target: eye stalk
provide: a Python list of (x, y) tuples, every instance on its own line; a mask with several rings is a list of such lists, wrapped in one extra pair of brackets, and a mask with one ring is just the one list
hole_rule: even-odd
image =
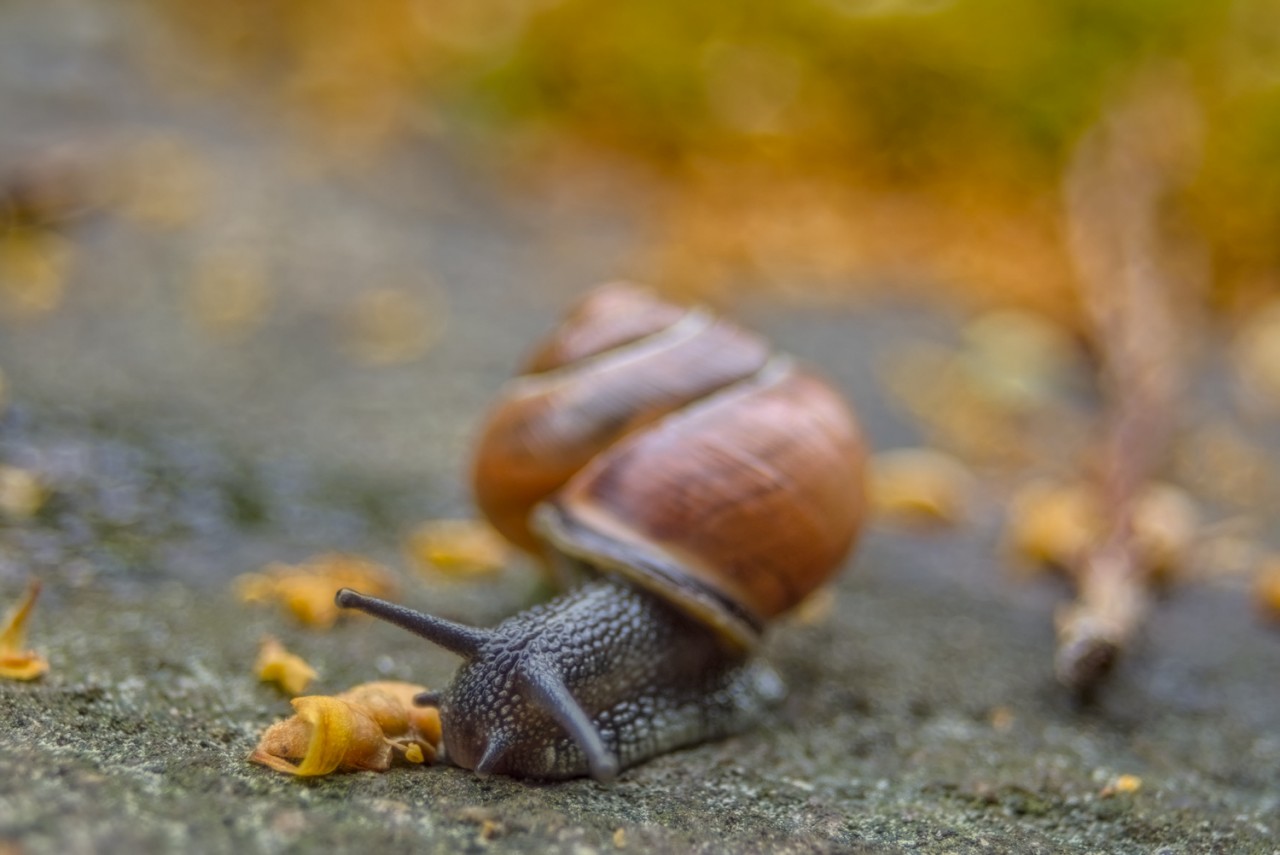
[(441, 693), (436, 691), (422, 692), (414, 696), (412, 700), (415, 706), (424, 707), (439, 708), (442, 698)]
[(366, 596), (344, 587), (335, 594), (335, 604), (342, 608), (355, 609), (405, 629), (430, 641), (449, 651), (468, 659), (477, 655), (481, 648), (493, 636), (491, 631), (465, 626), (414, 610), (377, 598)]
[(550, 715), (568, 734), (586, 757), (592, 777), (602, 783), (612, 782), (620, 769), (617, 757), (605, 744), (595, 724), (570, 691), (559, 673), (549, 665), (535, 660), (521, 674), (530, 699)]

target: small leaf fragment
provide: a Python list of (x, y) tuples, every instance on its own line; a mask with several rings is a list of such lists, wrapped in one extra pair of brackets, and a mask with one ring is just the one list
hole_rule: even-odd
[(1025, 485), (1009, 502), (1006, 542), (1017, 556), (1033, 563), (1064, 569), (1072, 566), (1092, 543), (1100, 536), (1104, 523), (1094, 492), (1081, 485), (1067, 485), (1038, 480)]
[(413, 699), (417, 695), (426, 691), (425, 687), (397, 681), (374, 681), (358, 685), (336, 696), (367, 710), (388, 737), (401, 737), (407, 734), (422, 740), (434, 755), (433, 746), (438, 745), (441, 739), (441, 730), (438, 709), (416, 706)]
[(327, 696), (308, 696), (292, 699), (295, 716), (268, 728), (250, 759), (279, 771), (303, 777), (327, 775), (339, 769), (384, 771), (390, 767), (391, 749), (376, 723), (368, 713), (339, 698)]
[(1200, 526), (1200, 515), (1197, 505), (1186, 491), (1169, 484), (1156, 482), (1149, 484), (1136, 501), (1131, 521), (1137, 552), (1147, 569), (1156, 579), (1166, 580), (1184, 565), (1199, 536)]
[(33, 229), (0, 230), (0, 312), (18, 318), (32, 318), (46, 314), (58, 308), (62, 301), (66, 284), (75, 260), (75, 246), (67, 239), (56, 233)]
[(37, 474), (27, 469), (0, 464), (0, 514), (16, 519), (27, 519), (35, 515), (44, 504), (47, 498), (47, 489)]
[(243, 574), (235, 579), (234, 586), (238, 598), (247, 603), (279, 603), (303, 625), (327, 629), (334, 624), (342, 612), (334, 603), (334, 597), (339, 588), (350, 587), (371, 595), (384, 597), (394, 593), (394, 586), (390, 572), (380, 565), (357, 556), (333, 553), (316, 556), (297, 566), (274, 562), (260, 572)]
[(872, 507), (878, 515), (896, 522), (925, 525), (950, 525), (964, 519), (970, 512), (976, 480), (966, 467), (951, 455), (930, 448), (904, 448), (879, 453), (872, 457), (868, 491)]
[(1132, 795), (1141, 789), (1143, 782), (1141, 777), (1131, 774), (1120, 774), (1107, 783), (1101, 791), (1099, 795), (1105, 799), (1119, 795)]
[(438, 572), (450, 576), (461, 577), (493, 573), (503, 568), (510, 559), (510, 546), (491, 526), (478, 520), (462, 519), (439, 519), (422, 522), (408, 536), (405, 543), (405, 552), (412, 563), (421, 570)]
[(1265, 616), (1274, 621), (1280, 622), (1280, 560), (1273, 558), (1264, 565), (1257, 577), (1255, 589), (1255, 595), (1257, 602)]
[(260, 680), (275, 684), (291, 696), (300, 695), (317, 673), (308, 663), (299, 656), (286, 650), (275, 637), (267, 636), (262, 642), (255, 665)]
[[(1038, 479), (1024, 486), (1009, 502), (1006, 543), (1015, 555), (1034, 564), (1072, 571), (1085, 553), (1105, 536), (1108, 521), (1104, 518), (1102, 500), (1096, 488), (1082, 483), (1062, 484)], [(1184, 564), (1199, 535), (1200, 517), (1196, 504), (1184, 490), (1169, 484), (1157, 482), (1147, 485), (1134, 501), (1132, 524), (1135, 555), (1141, 570), (1154, 580), (1163, 580), (1173, 575)]]
[(327, 775), (333, 772), (362, 770), (387, 771), (397, 753), (411, 763), (420, 764), (435, 759), (440, 738), (438, 711), (413, 706), (412, 697), (426, 690), (424, 686), (386, 681), (379, 681), (360, 685), (337, 696), (309, 696), (292, 699), (296, 715), (267, 728), (249, 760), (277, 771), (303, 777)]
[(40, 580), (32, 578), (21, 600), (8, 614), (0, 627), (0, 677), (23, 681), (34, 680), (47, 672), (49, 667), (47, 660), (36, 652), (22, 649), (27, 622), (41, 589)]

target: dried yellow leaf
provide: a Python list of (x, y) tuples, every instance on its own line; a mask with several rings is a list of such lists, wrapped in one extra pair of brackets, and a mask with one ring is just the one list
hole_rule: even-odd
[(380, 565), (359, 557), (341, 554), (327, 554), (315, 557), (299, 565), (271, 564), (261, 572), (240, 575), (233, 583), (237, 596), (246, 603), (278, 603), (304, 625), (322, 628), (332, 626), (342, 612), (334, 603), (334, 596), (339, 589), (349, 587), (373, 596), (385, 597), (394, 593), (394, 585), (390, 573)]
[(441, 737), (441, 728), (438, 709), (416, 706), (413, 700), (415, 696), (425, 691), (425, 687), (397, 681), (373, 681), (356, 686), (336, 696), (366, 710), (372, 716), (387, 737), (399, 737), (410, 734), (432, 746), (439, 744)]
[(1072, 566), (1099, 536), (1103, 525), (1099, 503), (1094, 492), (1081, 485), (1068, 485), (1042, 481), (1034, 481), (1022, 488), (1009, 502), (1006, 542), (1014, 553), (1025, 560), (1062, 569)]
[(71, 242), (56, 233), (31, 229), (0, 231), (0, 309), (17, 317), (32, 317), (52, 311), (61, 304), (65, 285), (75, 258), (75, 249)]
[(1200, 515), (1195, 503), (1186, 491), (1168, 484), (1157, 483), (1148, 485), (1134, 505), (1131, 522), (1138, 555), (1146, 568), (1158, 578), (1168, 577), (1182, 566), (1196, 541), (1200, 525)]
[(1264, 565), (1257, 578), (1255, 589), (1256, 600), (1266, 616), (1273, 620), (1280, 621), (1280, 560), (1273, 558)]
[(32, 579), (19, 603), (9, 612), (0, 628), (0, 677), (24, 681), (36, 679), (48, 671), (48, 662), (44, 657), (33, 651), (22, 650), (27, 622), (41, 589), (41, 582), (37, 579)]
[(260, 680), (276, 684), (289, 695), (294, 696), (301, 694), (312, 679), (316, 678), (316, 671), (298, 655), (288, 652), (277, 639), (269, 636), (263, 639), (255, 665)]
[(29, 681), (37, 679), (47, 673), (49, 666), (47, 659), (32, 650), (9, 654), (0, 654), (0, 677), (20, 681)]
[(434, 570), (452, 576), (469, 576), (496, 572), (506, 565), (510, 556), (510, 546), (489, 524), (476, 520), (460, 519), (429, 520), (417, 526), (409, 535), (405, 543), (405, 552), (410, 561), (421, 570)]
[(7, 465), (0, 465), (0, 513), (14, 518), (23, 519), (30, 517), (37, 513), (47, 498), (47, 491), (39, 476), (29, 470)]
[(955, 457), (926, 447), (886, 451), (872, 457), (869, 473), (869, 499), (875, 514), (902, 523), (950, 525), (965, 517), (974, 492), (974, 477)]
[(1129, 795), (1137, 792), (1141, 789), (1143, 782), (1140, 776), (1130, 774), (1121, 774), (1110, 781), (1102, 790), (1100, 795), (1104, 797), (1111, 797), (1117, 795)]
[[(1023, 488), (1010, 500), (1006, 541), (1015, 554), (1029, 561), (1062, 569), (1072, 568), (1087, 550), (1097, 545), (1106, 534), (1107, 520), (1103, 517), (1102, 502), (1096, 490), (1084, 484), (1063, 484), (1037, 480)], [(1165, 483), (1148, 484), (1134, 502), (1131, 520), (1135, 556), (1141, 567), (1155, 578), (1165, 577), (1177, 570), (1193, 547), (1199, 528), (1199, 513), (1194, 502), (1184, 490)]]
[(296, 716), (269, 727), (249, 759), (279, 771), (304, 777), (325, 775), (341, 769), (386, 771), (391, 761), (391, 748), (371, 716), (342, 699), (326, 696), (309, 696), (292, 699)]
[(337, 696), (310, 696), (292, 699), (295, 715), (268, 728), (249, 759), (280, 772), (301, 776), (318, 776), (346, 770), (387, 771), (397, 751), (413, 764), (435, 759), (440, 738), (438, 712), (411, 706), (413, 696), (427, 690), (422, 686), (393, 682), (375, 682), (358, 686)]
[(1009, 707), (1003, 706), (997, 706), (990, 711), (989, 718), (990, 723), (994, 730), (1001, 733), (1009, 731), (1013, 726), (1016, 721), (1016, 715)]

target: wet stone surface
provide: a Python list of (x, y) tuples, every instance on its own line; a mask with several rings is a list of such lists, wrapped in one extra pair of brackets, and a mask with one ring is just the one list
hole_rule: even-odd
[[(1082, 708), (1067, 701), (1045, 675), (1051, 640), (1047, 597), (992, 585), (983, 546), (950, 536), (924, 541), (874, 535), (840, 585), (834, 618), (818, 626), (780, 626), (768, 652), (793, 688), (785, 705), (756, 731), (716, 744), (661, 757), (604, 788), (587, 781), (543, 786), (442, 768), (401, 768), (301, 783), (244, 763), (260, 729), (285, 712), (286, 703), (250, 674), (259, 634), (278, 633), (322, 672), (316, 691), (335, 691), (372, 676), (443, 681), (452, 664), (393, 629), (355, 620), (323, 634), (297, 629), (272, 612), (249, 610), (232, 598), (225, 576), (249, 559), (236, 540), (258, 538), (284, 552), (302, 537), (274, 524), (275, 501), (298, 502), (300, 494), (267, 492), (256, 525), (202, 506), (223, 528), (174, 518), (123, 559), (99, 534), (103, 507), (88, 494), (5, 530), (7, 590), (18, 587), (13, 569), (36, 570), (47, 582), (31, 641), (49, 655), (54, 671), (38, 684), (0, 683), (0, 817), (5, 836), (33, 852), (123, 848), (275, 851), (315, 845), (412, 849), (490, 848), (498, 851), (612, 849), (619, 827), (629, 848), (718, 851), (760, 846), (801, 852), (883, 846), (956, 851), (1149, 851), (1271, 851), (1277, 805), (1276, 644), (1240, 615), (1240, 594), (1190, 589), (1164, 604), (1148, 641), (1097, 704)], [(514, 573), (482, 587), (432, 589), (404, 577), (409, 602), (482, 623), (530, 593)], [(113, 432), (62, 423), (41, 434), (80, 432), (79, 442), (104, 454), (121, 453)], [(192, 580), (193, 554), (230, 540), (224, 566)], [(140, 467), (124, 481), (165, 467), (165, 447), (140, 440)], [(177, 497), (145, 510), (157, 518), (210, 486), (193, 476)], [(1103, 797), (1102, 788), (1122, 772), (1143, 778), (1138, 793)], [(359, 508), (314, 499), (317, 518), (359, 516)], [(361, 545), (382, 539), (380, 527), (337, 534)], [(41, 537), (64, 552), (25, 559)], [(94, 535), (62, 541), (75, 519)], [(966, 572), (939, 573), (937, 555)]]
[[(130, 28), (93, 14), (97, 27), (65, 33), (68, 19), (30, 1), (0, 10), (0, 144), (16, 149), (44, 138), (94, 139), (128, 129), (181, 136), (218, 175), (204, 216), (174, 232), (108, 216), (73, 232), (77, 254), (55, 311), (1, 321), (0, 360), (9, 405), (0, 419), (0, 462), (38, 473), (50, 495), (35, 516), (0, 519), (0, 596), (12, 602), (30, 573), (46, 581), (27, 642), (48, 656), (52, 671), (38, 683), (0, 682), (0, 846), (26, 853), (129, 851), (621, 851), (1276, 852), (1280, 818), (1280, 636), (1257, 621), (1243, 590), (1187, 584), (1160, 601), (1144, 639), (1093, 704), (1076, 705), (1051, 680), (1052, 610), (1064, 592), (1047, 581), (1011, 584), (997, 556), (998, 523), (989, 508), (959, 530), (924, 537), (873, 530), (841, 580), (827, 621), (777, 626), (766, 651), (792, 689), (785, 703), (753, 732), (659, 758), (602, 787), (588, 780), (547, 785), (416, 766), (298, 782), (244, 761), (262, 729), (288, 712), (288, 703), (251, 673), (259, 637), (270, 631), (321, 672), (312, 690), (331, 694), (368, 679), (409, 679), (439, 686), (450, 675), (452, 659), (390, 627), (352, 619), (323, 634), (297, 627), (280, 613), (237, 603), (230, 586), (235, 574), (338, 549), (392, 565), (408, 605), (486, 625), (539, 596), (526, 567), (469, 584), (421, 580), (404, 567), (400, 540), (421, 519), (469, 514), (464, 478), (469, 434), (504, 375), (574, 293), (627, 267), (628, 212), (559, 210), (542, 199), (506, 200), (436, 147), (394, 153), (373, 172), (340, 180), (290, 175), (269, 121), (172, 94), (130, 62)], [(877, 385), (874, 366), (898, 340), (948, 326), (951, 320), (899, 309), (819, 310), (758, 303), (741, 311), (788, 349), (819, 362), (854, 399), (877, 446), (913, 445), (920, 440)], [(227, 340), (192, 322), (186, 288), (201, 248), (231, 222), (253, 223), (271, 258), (272, 308), (246, 337)], [(382, 368), (349, 356), (344, 320), (358, 291), (391, 283), (447, 316), (437, 340), (419, 358)], [(1121, 774), (1141, 777), (1137, 792), (1103, 795)]]

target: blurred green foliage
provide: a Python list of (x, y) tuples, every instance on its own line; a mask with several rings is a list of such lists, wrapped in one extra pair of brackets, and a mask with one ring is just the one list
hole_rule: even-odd
[(568, 121), (610, 142), (655, 155), (673, 156), (737, 146), (762, 136), (785, 139), (772, 145), (805, 157), (873, 159), (872, 166), (906, 177), (926, 176), (937, 169), (963, 168), (972, 153), (964, 145), (980, 142), (1007, 146), (1020, 167), (1057, 168), (1075, 136), (1094, 117), (1116, 83), (1153, 58), (1173, 56), (1198, 65), (1207, 53), (1211, 61), (1229, 18), (1230, 4), (1183, 0), (1079, 0), (928, 2), (870, 2), (815, 0), (785, 3), (737, 2), (600, 4), (569, 0), (532, 17), (502, 63), (479, 79), (489, 104), (506, 118)]
[[(537, 141), (570, 140), (629, 157), (693, 187), (710, 164), (722, 184), (769, 180), (812, 180), (830, 188), (933, 194), (956, 209), (929, 228), (954, 232), (969, 214), (1008, 224), (1036, 221), (1039, 236), (1025, 240), (1024, 254), (1038, 254), (1055, 227), (1046, 212), (1077, 138), (1139, 77), (1162, 76), (1186, 95), (1203, 153), (1195, 173), (1185, 176), (1178, 217), (1204, 237), (1223, 282), (1280, 282), (1280, 4), (1270, 0), (878, 0), (724, 0), (597, 3), (577, 0), (368, 0), (356, 12), (341, 0), (231, 0), (215, 5), (190, 0), (175, 7), (186, 32), (259, 72), (283, 69), (284, 93), (318, 108), (326, 126), (372, 138), (412, 125), (470, 131), (467, 139), (536, 161), (546, 152)], [(861, 198), (827, 204), (830, 212), (868, 204)], [(750, 208), (738, 192), (720, 207)], [(1039, 265), (1044, 270), (1062, 266), (1060, 258)], [(1019, 253), (995, 243), (990, 251)], [(952, 243), (975, 239), (955, 233)]]

